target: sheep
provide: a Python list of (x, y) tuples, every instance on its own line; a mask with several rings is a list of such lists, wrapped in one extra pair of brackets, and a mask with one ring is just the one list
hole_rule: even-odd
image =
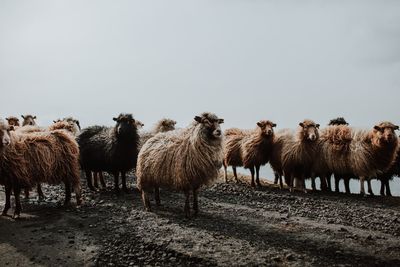
[(64, 121), (70, 123), (72, 127), (72, 131), (71, 132), (76, 136), (78, 135), (81, 129), (79, 120), (76, 119), (72, 117), (66, 117), (61, 120), (59, 119), (52, 122), (56, 123), (60, 121)]
[(20, 134), (11, 131), (5, 124), (0, 122), (0, 137), (2, 141), (0, 149), (0, 163), (1, 183), (5, 185), (6, 201), (2, 215), (6, 215), (11, 205), (10, 201), (11, 191), (13, 190), (15, 198), (15, 205), (14, 218), (18, 218), (22, 209), (20, 199), (21, 188), (28, 188), (40, 183), (57, 184), (64, 183), (66, 195), (64, 204), (69, 205), (71, 197), (71, 185), (75, 192), (78, 206), (82, 204), (79, 169), (79, 147), (72, 135), (62, 130), (57, 130), (50, 132), (38, 132), (27, 134)]
[[(277, 184), (279, 180), (279, 185), (280, 189), (283, 189), (283, 185), (282, 178), (283, 174), (282, 165), (282, 150), (285, 142), (290, 139), (294, 137), (294, 132), (290, 129), (282, 129), (275, 133), (275, 136), (273, 141), (271, 154), (270, 159), (270, 165), (274, 173), (275, 178), (274, 180), (274, 184)], [(288, 186), (289, 185), (289, 181), (286, 176), (285, 178), (285, 182)]]
[[(93, 180), (93, 184), (94, 188), (98, 189), (99, 188), (99, 184), (101, 184), (102, 188), (106, 188), (106, 185), (103, 174), (102, 172), (93, 172), (92, 174)], [(137, 129), (141, 129), (144, 125), (145, 124), (138, 120), (135, 120), (135, 123), (137, 127)]]
[(171, 119), (164, 118), (160, 120), (156, 123), (156, 124), (151, 131), (145, 132), (141, 132), (140, 135), (140, 144), (139, 151), (144, 144), (148, 140), (152, 137), (159, 133), (164, 132), (171, 131), (175, 130), (176, 121)]
[(290, 135), (289, 138), (284, 139), (283, 145), (281, 149), (281, 165), (284, 177), (289, 181), (289, 189), (293, 193), (294, 179), (297, 178), (302, 182), (302, 188), (305, 193), (307, 192), (305, 186), (304, 179), (310, 175), (317, 150), (317, 145), (319, 137), (319, 132), (318, 130), (320, 125), (311, 120), (305, 120), (299, 123), (299, 127), (296, 136)]
[(370, 181), (371, 177), (375, 177), (387, 171), (393, 162), (395, 158), (398, 145), (398, 139), (394, 132), (400, 127), (389, 122), (381, 122), (368, 131), (362, 130), (357, 130), (344, 125), (327, 129), (325, 140), (321, 148), (321, 156), (326, 161), (327, 169), (329, 172), (341, 175), (353, 174), (360, 179), (360, 194), (365, 195), (364, 181), (366, 180), (368, 184), (368, 193), (373, 195)]
[(22, 115), (20, 116), (24, 119), (23, 120), (22, 126), (30, 125), (31, 126), (35, 126), (36, 124), (36, 116), (31, 115), (27, 114), (29, 115)]
[(98, 172), (105, 171), (114, 175), (114, 183), (115, 191), (119, 194), (119, 173), (121, 173), (122, 181), (122, 187), (125, 192), (129, 192), (126, 183), (126, 172), (136, 167), (138, 151), (139, 137), (135, 120), (131, 114), (121, 114), (113, 119), (116, 123), (115, 127), (94, 126), (83, 129), (77, 138), (78, 143), (80, 147), (80, 160), (82, 168), (86, 174), (88, 186), (91, 190), (95, 190), (92, 181), (92, 172)]
[[(256, 184), (261, 187), (261, 184), (259, 178), (259, 167), (268, 163), (272, 148), (272, 144), (274, 139), (274, 132), (273, 128), (277, 125), (269, 120), (262, 120), (257, 123), (257, 127), (253, 130), (242, 130), (234, 128), (225, 131), (224, 152), (224, 168), (225, 180), (227, 183), (227, 166), (232, 166), (236, 182), (238, 182), (236, 167), (241, 166), (250, 169), (252, 178), (251, 181), (251, 186), (255, 187)], [(254, 180), (255, 173), (256, 175), (256, 183)]]
[[(46, 128), (38, 127), (39, 126), (34, 126), (26, 125), (15, 130), (19, 134), (26, 134), (38, 132), (46, 132), (46, 131), (50, 132), (56, 130), (65, 130), (69, 133), (71, 134), (75, 134), (75, 125), (72, 123), (64, 121), (58, 120), (58, 121)], [(39, 200), (43, 200), (45, 197), (41, 188), (41, 184), (37, 184), (37, 191), (39, 199)], [(29, 192), (32, 188), (25, 188), (24, 192), (25, 194), (25, 199), (29, 199)]]
[(13, 116), (10, 116), (6, 118), (6, 119), (8, 123), (8, 125), (16, 127), (19, 127), (20, 125), (19, 120), (18, 118)]
[(136, 168), (137, 186), (142, 194), (142, 199), (144, 206), (147, 211), (151, 211), (150, 201), (148, 195), (154, 189), (156, 204), (160, 205), (159, 187), (183, 191), (186, 197), (184, 211), (186, 218), (190, 216), (189, 198), (192, 192), (193, 196), (193, 205), (194, 215), (197, 215), (199, 211), (198, 202), (198, 192), (201, 186), (211, 183), (218, 177), (219, 170), (222, 166), (223, 156), (223, 138), (220, 125), (225, 121), (212, 113), (205, 112), (199, 116), (195, 116), (194, 121), (191, 125), (183, 129), (158, 134), (147, 141), (139, 152), (137, 170)]

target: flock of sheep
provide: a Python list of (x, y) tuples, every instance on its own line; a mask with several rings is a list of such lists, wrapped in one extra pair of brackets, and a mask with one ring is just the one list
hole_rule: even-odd
[(7, 123), (0, 120), (0, 184), (5, 186), (6, 202), (2, 215), (6, 215), (11, 206), (10, 202), (11, 194), (15, 196), (15, 208), (14, 217), (19, 217), (22, 208), (20, 198), (21, 190), (25, 189), (25, 197), (29, 198), (29, 191), (36, 187), (40, 198), (44, 197), (40, 184), (65, 184), (65, 204), (69, 206), (72, 190), (75, 194), (77, 205), (82, 204), (80, 171), (85, 173), (88, 187), (92, 190), (97, 190), (100, 184), (105, 188), (105, 183), (102, 172), (113, 174), (115, 190), (119, 192), (119, 177), (121, 177), (122, 190), (127, 192), (126, 175), (131, 169), (136, 171), (137, 186), (141, 193), (145, 210), (151, 211), (149, 195), (153, 193), (156, 204), (160, 205), (160, 188), (182, 191), (185, 195), (184, 211), (186, 216), (192, 215), (190, 201), (192, 195), (192, 207), (194, 216), (199, 212), (198, 194), (201, 187), (211, 183), (217, 179), (220, 170), (223, 165), (227, 182), (227, 167), (232, 165), (234, 177), (238, 181), (236, 168), (242, 166), (251, 172), (251, 186), (260, 186), (259, 171), (261, 167), (269, 162), (275, 173), (275, 181), (283, 188), (283, 177), (291, 192), (297, 187), (306, 192), (304, 179), (312, 179), (312, 189), (316, 190), (315, 177), (321, 178), (321, 190), (332, 190), (330, 182), (333, 173), (335, 180), (335, 191), (339, 191), (339, 180), (344, 179), (346, 193), (350, 193), (349, 180), (355, 178), (360, 180), (360, 193), (365, 194), (364, 181), (368, 181), (368, 192), (373, 195), (370, 180), (376, 178), (381, 180), (381, 195), (390, 195), (389, 180), (400, 173), (400, 153), (399, 140), (395, 132), (399, 127), (389, 122), (381, 122), (368, 131), (351, 128), (343, 118), (333, 119), (328, 126), (321, 130), (320, 125), (310, 120), (300, 122), (297, 130), (285, 129), (275, 132), (276, 124), (268, 120), (260, 120), (252, 131), (235, 128), (227, 129), (223, 134), (220, 125), (225, 121), (212, 113), (205, 112), (196, 117), (190, 125), (182, 129), (175, 129), (176, 121), (162, 118), (150, 132), (140, 130), (144, 125), (130, 114), (122, 114), (112, 119), (116, 122), (114, 127), (92, 126), (81, 130), (78, 120), (70, 117), (55, 121), (47, 128), (36, 126), (34, 115), (24, 115), (21, 127), (17, 117), (6, 117)]

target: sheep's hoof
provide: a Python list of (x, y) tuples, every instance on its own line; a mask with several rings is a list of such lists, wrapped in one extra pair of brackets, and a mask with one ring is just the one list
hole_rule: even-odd
[(251, 185), (251, 187), (255, 188), (255, 186), (256, 188), (255, 183), (252, 182)]
[(260, 188), (262, 188), (263, 187), (261, 183), (257, 183), (257, 187)]
[(7, 212), (5, 212), (3, 211), (1, 215), (2, 216), (8, 216)]
[(371, 196), (374, 196), (374, 193), (373, 192), (369, 192), (370, 197)]
[(289, 191), (291, 193), (295, 192), (294, 191), (294, 188), (290, 188)]
[(11, 217), (15, 220), (21, 219), (20, 218), (20, 214), (18, 213), (14, 213), (13, 217)]

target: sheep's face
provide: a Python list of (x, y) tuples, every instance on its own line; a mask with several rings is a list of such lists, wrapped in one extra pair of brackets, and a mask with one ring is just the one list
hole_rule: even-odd
[(270, 121), (266, 120), (262, 120), (257, 123), (257, 125), (261, 131), (261, 134), (266, 137), (272, 137), (274, 134), (274, 129), (272, 128), (276, 127), (276, 124)]
[(205, 136), (209, 138), (210, 139), (221, 139), (222, 137), (222, 133), (220, 125), (221, 124), (225, 121), (222, 119), (217, 117), (216, 115), (208, 113), (204, 113), (200, 116), (197, 116), (193, 119), (201, 125), (201, 129)]
[(345, 125), (349, 125), (343, 117), (339, 117), (335, 119), (333, 119), (329, 122), (328, 126), (332, 126)]
[(320, 125), (315, 123), (314, 122), (309, 120), (302, 121), (304, 122), (299, 123), (300, 128), (301, 127), (300, 131), (301, 129), (302, 138), (305, 140), (313, 142), (319, 139), (319, 132), (318, 130)]
[(114, 122), (115, 120), (117, 124), (116, 123), (115, 129), (117, 136), (128, 136), (133, 133), (137, 131), (136, 121), (133, 118), (131, 114), (120, 114), (117, 118), (113, 118)]
[(21, 115), (21, 116), (23, 119), (22, 127), (23, 126), (29, 125), (32, 126), (36, 125), (35, 119), (36, 121), (36, 116), (28, 115)]
[(6, 119), (8, 123), (8, 125), (13, 126), (20, 126), (19, 121), (19, 119), (15, 117), (10, 117), (6, 118)]
[(81, 129), (79, 120), (77, 120), (71, 117), (66, 117), (68, 118), (64, 118), (63, 121), (66, 121), (73, 125), (73, 126), (76, 130), (78, 133)]
[(1, 140), (0, 147), (1, 145), (0, 149), (2, 149), (10, 145), (11, 141), (10, 135), (10, 131), (14, 130), (14, 126), (9, 126), (3, 123), (0, 123), (0, 142)]
[(161, 126), (160, 131), (163, 132), (171, 131), (175, 130), (176, 121), (169, 119), (163, 119), (161, 123)]
[(137, 120), (136, 121), (136, 125), (138, 129), (139, 129), (143, 128), (144, 125), (141, 121)]
[(384, 122), (374, 126), (373, 130), (374, 134), (380, 142), (384, 142), (389, 143), (396, 141), (397, 141), (397, 137), (395, 133), (395, 130), (399, 130), (399, 126), (393, 124), (389, 122)]

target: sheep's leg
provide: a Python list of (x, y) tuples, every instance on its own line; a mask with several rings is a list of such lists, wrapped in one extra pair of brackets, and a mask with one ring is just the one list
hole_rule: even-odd
[(11, 194), (11, 189), (12, 189), (10, 185), (5, 185), (5, 191), (6, 197), (5, 204), (2, 214), (2, 216), (6, 216), (9, 209), (10, 209), (11, 205), (11, 200), (10, 202)]
[(113, 173), (114, 177), (114, 188), (117, 194), (120, 193), (119, 188), (119, 172), (115, 172)]
[(248, 169), (250, 169), (251, 175), (251, 187), (255, 187), (255, 183), (254, 179), (255, 181), (254, 175), (255, 177), (255, 170), (253, 166), (252, 166)]
[(336, 174), (334, 174), (335, 188), (335, 192), (338, 193), (340, 192), (340, 182), (341, 178)]
[(145, 210), (151, 212), (151, 206), (147, 192), (144, 190), (142, 190), (142, 200)]
[(126, 172), (122, 171), (121, 173), (122, 183), (122, 188), (125, 193), (129, 193), (129, 191), (126, 184)]
[(368, 193), (372, 196), (374, 196), (374, 195), (371, 184), (371, 180), (369, 177), (367, 180), (368, 189)]
[(279, 186), (282, 191), (283, 188), (283, 183), (282, 174), (277, 172), (276, 173), (279, 177)]
[(275, 170), (274, 172), (274, 184), (278, 184), (279, 176), (279, 175)]
[(184, 211), (186, 218), (189, 218), (190, 216), (190, 191), (186, 191), (184, 192), (185, 196), (185, 202)]
[(385, 178), (381, 177), (380, 180), (381, 184), (380, 193), (381, 196), (385, 196)]
[(161, 206), (160, 196), (160, 192), (159, 187), (155, 187), (154, 191), (156, 204), (157, 206)]
[(65, 197), (64, 206), (66, 206), (70, 205), (71, 195), (71, 186), (70, 182), (66, 181), (65, 184)]
[(94, 187), (93, 188), (92, 177), (92, 172), (90, 170), (86, 170), (85, 173), (86, 173), (87, 185), (88, 186), (90, 190), (95, 191), (96, 191)]
[(13, 186), (14, 191), (15, 203), (15, 209), (13, 218), (15, 219), (19, 218), (22, 208), (20, 199), (20, 195), (21, 189), (19, 185), (18, 184)]
[(74, 189), (77, 205), (78, 206), (80, 206), (82, 203), (81, 188), (81, 187), (80, 183), (76, 183), (78, 184), (74, 185)]
[(45, 199), (45, 197), (42, 190), (40, 183), (38, 183), (37, 186), (38, 199), (41, 201)]
[(364, 196), (365, 194), (364, 182), (365, 178), (363, 177), (359, 177), (360, 179), (360, 195)]
[(24, 191), (25, 199), (28, 200), (29, 199), (30, 191), (29, 193), (29, 188), (25, 188)]
[(327, 184), (327, 190), (328, 192), (332, 192), (331, 178), (332, 177), (328, 175), (326, 178)]
[(194, 215), (197, 216), (199, 212), (198, 197), (198, 190), (194, 189), (196, 190), (193, 190), (193, 205)]
[(99, 176), (98, 178), (99, 172), (93, 172), (93, 178), (94, 186), (97, 190), (99, 187), (99, 182), (98, 184)]
[(292, 174), (290, 174), (289, 186), (289, 190), (290, 192), (294, 192), (294, 175)]
[(224, 175), (225, 183), (228, 183), (227, 171), (227, 167), (225, 163), (223, 163), (224, 171)]
[[(316, 191), (316, 185), (315, 180), (316, 176), (317, 175), (313, 174), (311, 176), (311, 181), (312, 191)], [(320, 177), (321, 179), (321, 183), (322, 181), (322, 177)]]
[(388, 178), (385, 182), (386, 186), (386, 196), (392, 196), (391, 192), (390, 187), (389, 179)]
[(236, 183), (240, 183), (239, 182), (237, 175), (237, 170), (235, 166), (232, 166), (233, 172), (235, 179)]
[(305, 185), (305, 178), (306, 177), (302, 176), (300, 178), (302, 185), (302, 189), (304, 193), (308, 193)]
[(100, 172), (98, 174), (99, 176), (102, 187), (102, 188), (106, 188), (106, 185), (103, 174), (104, 173)]
[(350, 177), (343, 177), (344, 181), (345, 189), (346, 194), (350, 194), (351, 193), (350, 188)]
[(258, 187), (262, 187), (261, 182), (260, 184), (259, 174), (260, 166), (258, 165), (255, 166), (256, 174), (256, 182)]

